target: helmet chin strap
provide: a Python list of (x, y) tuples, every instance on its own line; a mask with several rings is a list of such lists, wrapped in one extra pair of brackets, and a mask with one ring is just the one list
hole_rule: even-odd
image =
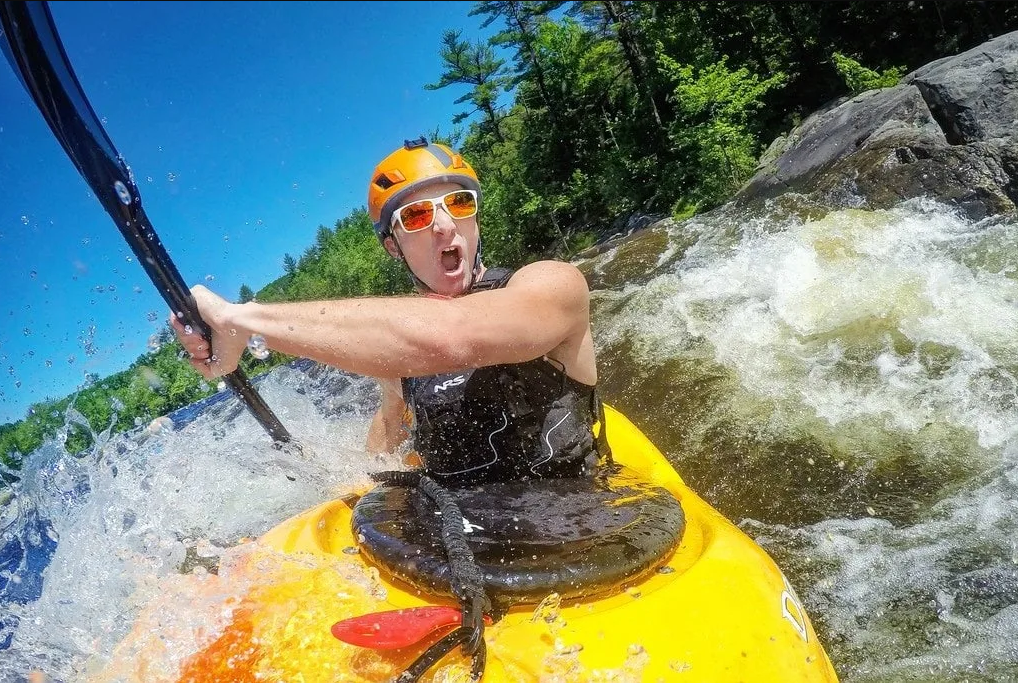
[[(430, 293), (436, 293), (432, 289), (417, 276), (410, 267), (403, 253), (397, 237), (393, 231), (388, 234), (392, 237), (397, 253), (397, 259), (402, 262), (404, 266), (410, 275), (416, 287), (420, 290)], [(481, 255), (481, 240), (479, 236), (475, 256), (474, 263), (471, 272), (471, 278), (468, 286), (468, 290), (473, 287), (482, 268)]]

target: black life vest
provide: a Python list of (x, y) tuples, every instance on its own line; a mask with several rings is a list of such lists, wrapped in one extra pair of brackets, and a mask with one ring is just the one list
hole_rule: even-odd
[[(403, 396), (412, 417), (414, 446), (428, 475), (446, 485), (467, 485), (486, 482), (583, 475), (592, 471), (602, 456), (606, 441), (594, 437), (594, 425), (602, 413), (594, 387), (572, 379), (551, 360), (543, 357), (516, 364), (503, 364), (402, 380)], [(489, 269), (467, 294), (506, 286), (513, 272), (507, 269)]]

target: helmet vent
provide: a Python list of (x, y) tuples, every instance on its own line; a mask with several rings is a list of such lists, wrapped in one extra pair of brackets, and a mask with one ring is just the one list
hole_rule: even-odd
[(390, 189), (395, 183), (387, 177), (385, 173), (378, 175), (374, 182), (377, 186), (383, 190)]

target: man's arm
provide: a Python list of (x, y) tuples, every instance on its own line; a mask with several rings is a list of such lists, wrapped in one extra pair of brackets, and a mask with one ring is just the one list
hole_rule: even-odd
[(198, 338), (185, 336), (178, 320), (173, 323), (192, 356), (192, 364), (208, 379), (234, 370), (250, 334), (261, 334), (269, 348), (295, 356), (311, 358), (357, 374), (382, 378), (429, 375), (485, 365), (522, 362), (551, 352), (567, 342), (582, 339), (589, 325), (589, 292), (583, 275), (573, 265), (547, 260), (521, 268), (506, 287), (451, 299), (420, 297), (361, 298), (316, 302), (231, 304), (198, 285), (192, 290), (204, 320), (213, 328), (213, 351), (219, 362), (204, 363), (211, 355)]
[(381, 405), (373, 418), (367, 435), (366, 446), (367, 451), (377, 453), (392, 453), (405, 441), (408, 435), (403, 424), (403, 418), (406, 408), (398, 380), (384, 379), (379, 381), (381, 392)]

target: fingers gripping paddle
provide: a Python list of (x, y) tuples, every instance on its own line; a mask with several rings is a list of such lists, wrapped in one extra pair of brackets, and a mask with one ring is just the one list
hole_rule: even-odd
[[(193, 298), (143, 210), (140, 193), (129, 168), (111, 141), (91, 107), (67, 57), (58, 35), (47, 3), (43, 1), (16, 2), (5, 0), (0, 3), (0, 27), (7, 41), (0, 40), (0, 46), (65, 151), (117, 226), (161, 295), (181, 321), (200, 333), (210, 344), (211, 332), (200, 316)], [(223, 378), (276, 442), (291, 442), (291, 437), (239, 368)]]

